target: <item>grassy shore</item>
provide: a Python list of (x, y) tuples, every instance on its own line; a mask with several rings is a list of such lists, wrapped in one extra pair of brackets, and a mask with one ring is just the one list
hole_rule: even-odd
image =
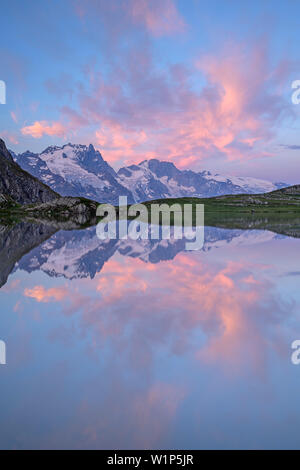
[(196, 205), (197, 204), (204, 204), (206, 213), (215, 212), (219, 213), (240, 214), (251, 214), (255, 213), (260, 214), (266, 213), (270, 214), (293, 213), (298, 213), (300, 210), (300, 185), (294, 186), (263, 194), (244, 194), (214, 197), (210, 198), (191, 198), (193, 197), (170, 199), (166, 199), (147, 202), (145, 203), (148, 207), (155, 203), (165, 203), (169, 205), (176, 203), (181, 205), (188, 204)]
[[(143, 222), (151, 222), (151, 209), (155, 204), (171, 206), (177, 204), (182, 210), (186, 204), (192, 205), (193, 211), (192, 225), (196, 225), (196, 209), (198, 204), (204, 204), (205, 226), (212, 226), (224, 228), (255, 229), (267, 229), (282, 233), (292, 232), (298, 234), (300, 230), (300, 185), (297, 185), (268, 193), (253, 195), (245, 194), (225, 196), (210, 198), (173, 198), (149, 201), (144, 203), (148, 210)], [(58, 198), (57, 200), (47, 203), (22, 206), (14, 204), (10, 201), (0, 209), (0, 221), (10, 223), (26, 219), (36, 219), (51, 222), (67, 222), (74, 219), (79, 226), (89, 226), (97, 223), (100, 219), (96, 217), (96, 209), (99, 203), (82, 198)], [(174, 215), (171, 211), (170, 224), (174, 224)], [(116, 213), (119, 214), (119, 208), (116, 208)]]

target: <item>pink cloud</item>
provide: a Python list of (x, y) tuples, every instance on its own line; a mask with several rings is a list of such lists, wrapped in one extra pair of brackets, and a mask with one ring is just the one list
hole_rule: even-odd
[(17, 135), (15, 132), (11, 132), (6, 130), (2, 130), (4, 131), (1, 131), (2, 138), (6, 139), (8, 141), (12, 144), (17, 145), (19, 144), (18, 136)]
[(125, 153), (128, 161), (135, 160), (136, 152), (142, 144), (147, 143), (147, 136), (144, 130), (125, 130), (120, 126), (117, 125), (113, 126), (104, 126), (95, 132), (95, 141), (97, 146), (101, 149), (105, 149), (105, 157), (111, 162), (120, 161)]
[(15, 291), (19, 288), (20, 282), (20, 280), (19, 279), (15, 279), (11, 281), (10, 281), (5, 285), (1, 288), (1, 292), (5, 292), (9, 293)]
[[(93, 143), (103, 154), (104, 158), (118, 166), (139, 162), (145, 159), (154, 158), (171, 161), (183, 168), (189, 167), (199, 169), (202, 161), (213, 157), (231, 162), (270, 156), (270, 144), (276, 135), (278, 127), (288, 112), (282, 93), (282, 84), (289, 74), (289, 63), (285, 61), (274, 65), (269, 62), (267, 41), (246, 44), (227, 44), (215, 54), (200, 55), (191, 65), (175, 64), (158, 67), (154, 59), (150, 43), (142, 37), (138, 44), (121, 49), (122, 35), (119, 30), (116, 51), (107, 57), (109, 66), (103, 70), (93, 61), (83, 69), (87, 79), (80, 83), (70, 78), (66, 87), (63, 77), (51, 82), (51, 91), (69, 95), (77, 105), (60, 107), (60, 116), (55, 122), (39, 121), (22, 128), (22, 133), (37, 138), (47, 135), (70, 138), (75, 135), (84, 143)], [(174, 2), (155, 3), (152, 11), (149, 2), (132, 0), (130, 9), (121, 2), (119, 7), (92, 2), (93, 8), (84, 14), (85, 6), (80, 9), (82, 18), (94, 12), (95, 18), (100, 11), (111, 26), (115, 21), (121, 29), (122, 25), (116, 18), (125, 7), (125, 18), (129, 13), (137, 23), (142, 21), (159, 34), (162, 27), (159, 22), (175, 15)], [(178, 23), (170, 21), (171, 26)]]
[(21, 131), (23, 135), (28, 135), (34, 138), (40, 138), (46, 135), (52, 136), (63, 137), (66, 135), (67, 131), (66, 127), (62, 124), (60, 122), (56, 122), (50, 123), (46, 121), (35, 121), (32, 125), (23, 127)]
[[(80, 313), (82, 330), (92, 335), (94, 348), (101, 347), (105, 341), (112, 341), (115, 348), (121, 352), (123, 358), (130, 361), (131, 367), (147, 369), (151, 367), (156, 349), (165, 344), (176, 354), (182, 354), (186, 351), (193, 351), (196, 360), (212, 363), (218, 363), (222, 357), (222, 366), (231, 371), (241, 370), (247, 361), (247, 370), (251, 369), (256, 374), (263, 375), (265, 370), (266, 333), (269, 346), (273, 340), (275, 347), (283, 341), (278, 336), (276, 324), (285, 312), (280, 299), (274, 297), (272, 287), (264, 273), (267, 266), (252, 264), (244, 260), (237, 262), (225, 262), (220, 268), (219, 263), (204, 264), (186, 254), (179, 254), (175, 260), (158, 265), (146, 264), (139, 259), (121, 257), (110, 259), (92, 281), (82, 281), (87, 288), (69, 290), (56, 293), (38, 286), (26, 293), (38, 301), (62, 300), (62, 312), (68, 316)], [(193, 339), (199, 332), (206, 337), (205, 344), (196, 344)], [(272, 329), (265, 333), (269, 325)]]
[(51, 301), (59, 301), (68, 296), (68, 292), (67, 288), (61, 287), (46, 289), (43, 286), (39, 285), (40, 286), (36, 286), (31, 289), (27, 288), (24, 290), (24, 294), (26, 297), (30, 297), (35, 299), (36, 301), (45, 303)]
[(18, 118), (16, 112), (12, 111), (10, 113), (12, 120), (16, 123), (18, 122)]
[[(77, 95), (78, 103), (78, 111), (69, 107), (62, 110), (63, 128), (73, 133), (88, 132), (86, 139), (91, 141), (100, 149), (107, 160), (119, 163), (137, 163), (147, 158), (158, 158), (172, 161), (180, 167), (198, 166), (201, 160), (217, 156), (229, 161), (250, 159), (269, 155), (266, 147), (276, 134), (276, 127), (283, 117), (284, 109), (282, 93), (278, 93), (277, 87), (282, 81), (282, 75), (287, 76), (289, 71), (288, 64), (279, 64), (280, 73), (272, 72), (268, 60), (267, 46), (263, 42), (250, 48), (228, 46), (218, 55), (201, 57), (195, 61), (195, 67), (188, 69), (179, 63), (161, 70), (154, 65), (152, 56), (148, 47), (126, 51), (118, 63), (112, 65), (110, 74), (108, 78), (91, 67), (88, 71), (88, 86), (79, 88)], [(198, 91), (191, 83), (191, 80), (202, 84)], [(42, 131), (38, 128), (31, 133), (41, 135)], [(96, 126), (96, 131), (90, 130)]]

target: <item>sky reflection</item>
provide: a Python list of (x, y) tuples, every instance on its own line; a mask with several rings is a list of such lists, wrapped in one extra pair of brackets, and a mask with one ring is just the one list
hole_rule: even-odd
[[(165, 251), (161, 252), (162, 262), (158, 260), (158, 247), (154, 247), (156, 254), (153, 259), (148, 246), (114, 247), (113, 254), (100, 264), (101, 268), (92, 275), (87, 275), (87, 267), (95, 266), (91, 254), (101, 256), (92, 234), (86, 231), (76, 235), (59, 232), (21, 259), (1, 291), (1, 338), (7, 343), (7, 365), (0, 368), (1, 392), (1, 412), (0, 447), (8, 448), (299, 448), (298, 427), (300, 416), (298, 393), (300, 370), (291, 364), (291, 342), (299, 337), (299, 279), (296, 253), (300, 241), (262, 232), (244, 232), (215, 229), (214, 236), (208, 231), (209, 240), (201, 252), (172, 251), (168, 260)], [(58, 265), (51, 261), (52, 270), (46, 270), (54, 251), (61, 264), (68, 262), (65, 277)], [(70, 245), (76, 246), (74, 264), (70, 256)], [(58, 243), (65, 236), (65, 244)], [(71, 269), (72, 280), (67, 276)]]

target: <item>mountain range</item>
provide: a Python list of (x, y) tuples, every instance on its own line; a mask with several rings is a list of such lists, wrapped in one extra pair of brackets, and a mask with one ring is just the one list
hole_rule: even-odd
[(118, 203), (118, 196), (127, 196), (129, 203), (165, 198), (186, 197), (209, 197), (232, 194), (263, 193), (289, 186), (284, 183), (275, 183), (265, 180), (248, 177), (233, 177), (216, 174), (207, 171), (197, 172), (190, 170), (180, 170), (173, 163), (152, 159), (143, 161), (136, 165), (132, 165), (122, 168), (117, 172), (104, 160), (100, 152), (91, 145), (77, 145), (69, 143), (62, 146), (50, 146), (40, 153), (34, 153), (29, 151), (19, 154), (11, 153), (15, 162), (24, 170), (37, 178), (56, 192), (63, 196), (80, 196), (100, 202)]

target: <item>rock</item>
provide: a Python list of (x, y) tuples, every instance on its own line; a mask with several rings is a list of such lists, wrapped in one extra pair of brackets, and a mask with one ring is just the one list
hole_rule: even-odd
[(0, 138), (0, 193), (10, 197), (19, 204), (25, 204), (39, 202), (48, 202), (60, 196), (46, 185), (42, 183), (36, 178), (22, 169), (18, 164), (14, 162), (12, 157), (6, 147), (4, 141)]
[(7, 195), (3, 194), (0, 194), (0, 209), (9, 209), (13, 208), (18, 207), (18, 205), (12, 198)]
[(24, 214), (28, 217), (48, 219), (53, 221), (54, 223), (59, 222), (64, 222), (69, 221), (78, 225), (89, 223), (96, 223), (96, 210), (99, 203), (81, 198), (65, 197), (61, 197), (48, 202), (40, 204), (29, 205), (24, 207)]

